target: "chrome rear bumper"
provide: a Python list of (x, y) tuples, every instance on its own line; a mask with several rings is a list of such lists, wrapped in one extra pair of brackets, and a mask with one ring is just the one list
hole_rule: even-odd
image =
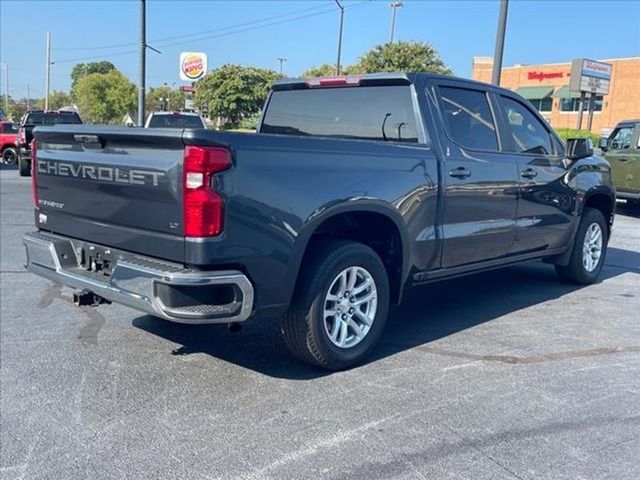
[[(170, 321), (189, 324), (232, 323), (245, 321), (252, 313), (254, 298), (254, 290), (250, 281), (241, 271), (232, 270), (207, 272), (187, 270), (181, 265), (132, 255), (115, 260), (110, 276), (94, 273), (79, 267), (78, 254), (72, 239), (43, 232), (34, 232), (23, 235), (23, 242), (26, 248), (27, 260), (25, 267), (31, 272), (60, 284), (80, 289), (87, 289), (104, 298)], [(233, 291), (232, 301), (221, 304), (211, 304), (195, 303), (187, 305), (167, 305), (161, 294), (174, 288), (183, 291), (200, 287), (213, 289), (227, 287)]]

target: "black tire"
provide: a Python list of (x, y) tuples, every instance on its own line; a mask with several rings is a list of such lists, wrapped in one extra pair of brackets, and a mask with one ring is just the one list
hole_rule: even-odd
[(18, 163), (19, 175), (23, 177), (26, 177), (31, 176), (31, 167), (30, 160), (28, 160), (20, 156), (18, 158)]
[[(285, 343), (294, 356), (308, 363), (330, 370), (342, 370), (360, 362), (372, 349), (377, 342), (384, 328), (389, 308), (389, 283), (386, 270), (380, 258), (371, 248), (356, 242), (338, 240), (314, 244), (311, 255), (302, 266), (292, 303), (288, 311), (281, 320), (281, 330)], [(326, 297), (333, 282), (341, 272), (350, 267), (362, 267), (373, 279), (377, 293), (377, 307), (369, 330), (358, 343), (349, 348), (341, 348), (332, 343), (325, 325), (324, 310)]]
[[(564, 280), (571, 283), (584, 285), (595, 283), (605, 262), (607, 249), (608, 237), (607, 223), (603, 215), (599, 210), (592, 208), (585, 208), (583, 212), (573, 245), (569, 262), (566, 266), (556, 265), (556, 271), (559, 277)], [(585, 239), (588, 229), (596, 222), (602, 231), (602, 248), (596, 266), (590, 272), (585, 266), (583, 262), (583, 252)]]
[(10, 148), (5, 148), (2, 152), (2, 161), (4, 164), (11, 165), (15, 164), (17, 160), (17, 153), (16, 149), (9, 147)]

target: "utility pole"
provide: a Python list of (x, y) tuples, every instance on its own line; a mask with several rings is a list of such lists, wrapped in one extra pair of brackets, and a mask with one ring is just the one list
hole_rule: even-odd
[(287, 60), (287, 59), (282, 57), (278, 57), (277, 59), (279, 62), (279, 72), (282, 76), (283, 72), (283, 65)]
[(49, 106), (50, 84), (51, 57), (51, 36), (50, 32), (47, 32), (46, 37), (46, 65), (45, 88), (45, 110), (48, 110)]
[(27, 84), (27, 110), (29, 110), (31, 109), (30, 104), (30, 84)]
[(9, 83), (8, 74), (8, 64), (4, 63), (3, 65), (4, 71), (5, 90), (4, 97), (4, 114), (6, 118), (9, 115), (8, 110)]
[(501, 72), (503, 60), (504, 42), (506, 30), (506, 25), (508, 9), (508, 0), (500, 0), (500, 6), (498, 24), (495, 47), (493, 68), (492, 77), (492, 82), (495, 86), (500, 84)]
[(145, 94), (146, 72), (146, 0), (140, 0), (140, 34), (139, 57), (139, 77), (138, 100), (138, 115), (137, 122), (139, 127), (144, 126), (145, 108)]
[(396, 10), (398, 8), (403, 6), (402, 2), (400, 1), (391, 2), (389, 6), (392, 8), (391, 26), (390, 30), (389, 43), (393, 43), (395, 26)]
[(341, 63), (341, 52), (343, 33), (344, 8), (339, 2), (340, 1), (336, 0), (335, 1), (340, 10), (339, 38), (338, 41), (337, 59), (336, 68), (336, 75), (340, 75)]

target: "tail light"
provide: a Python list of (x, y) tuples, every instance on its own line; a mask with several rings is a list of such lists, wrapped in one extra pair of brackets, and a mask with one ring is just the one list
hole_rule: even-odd
[(30, 144), (31, 156), (31, 165), (32, 187), (32, 193), (34, 206), (37, 208), (39, 207), (37, 187), (37, 166), (36, 153), (37, 155), (36, 141), (37, 140), (33, 139)]
[(27, 143), (26, 136), (25, 128), (24, 127), (20, 127), (18, 133), (19, 140), (20, 144), (25, 144)]
[(183, 186), (183, 214), (184, 236), (189, 237), (207, 237), (216, 236), (223, 232), (224, 224), (224, 199), (219, 193), (215, 191), (212, 182), (214, 175), (231, 167), (231, 157), (228, 149), (217, 147), (193, 146), (185, 146)]

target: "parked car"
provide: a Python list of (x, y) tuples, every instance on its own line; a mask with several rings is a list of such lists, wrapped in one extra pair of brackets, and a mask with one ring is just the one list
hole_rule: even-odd
[(31, 176), (31, 156), (30, 147), (33, 136), (32, 131), (36, 126), (41, 125), (74, 124), (83, 124), (80, 116), (74, 111), (61, 110), (57, 111), (31, 110), (24, 114), (19, 127), (17, 144), (18, 148), (18, 166), (20, 176)]
[(294, 356), (323, 368), (342, 369), (362, 360), (375, 345), (383, 331), (390, 305), (400, 302), (408, 287), (537, 259), (552, 263), (561, 279), (581, 284), (595, 283), (602, 268), (614, 218), (615, 195), (609, 163), (594, 155), (589, 139), (572, 139), (565, 145), (527, 100), (508, 90), (479, 82), (427, 74), (379, 74), (362, 76), (278, 81), (271, 89), (257, 133), (66, 126), (38, 128), (34, 186), (36, 232), (24, 236), (29, 271), (76, 289), (75, 304), (83, 305), (114, 301), (177, 323), (239, 323), (251, 318), (279, 318), (284, 339)]
[(640, 206), (640, 119), (638, 120), (627, 120), (619, 123), (607, 139), (603, 139), (600, 147), (605, 153), (605, 157), (611, 165), (613, 181), (616, 189), (618, 198), (624, 199), (636, 206)]
[(0, 152), (2, 163), (9, 164), (14, 164), (17, 160), (17, 150), (16, 141), (18, 137), (18, 124), (11, 122), (0, 122)]
[(159, 112), (154, 112), (149, 115), (145, 124), (145, 128), (177, 128), (182, 129), (186, 128), (193, 129), (206, 129), (207, 125), (202, 117), (196, 113), (176, 111), (172, 112), (164, 111), (157, 111)]

